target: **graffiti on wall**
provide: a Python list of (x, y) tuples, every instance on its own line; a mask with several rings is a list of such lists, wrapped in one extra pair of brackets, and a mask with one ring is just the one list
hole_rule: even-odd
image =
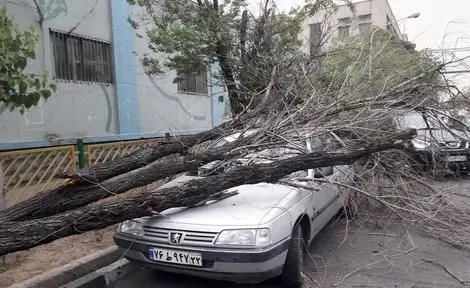
[(168, 100), (173, 101), (178, 103), (182, 111), (191, 119), (198, 121), (204, 121), (208, 118), (204, 115), (196, 115), (194, 114), (185, 107), (178, 97), (173, 96), (166, 92), (158, 85), (153, 77), (149, 75), (147, 75), (148, 78), (152, 84), (161, 94), (163, 96), (168, 99)]
[(107, 107), (107, 119), (105, 129), (106, 132), (111, 133), (117, 134), (117, 131), (112, 131), (115, 129), (111, 129), (112, 122), (114, 115), (113, 111), (114, 111), (111, 100), (111, 96), (106, 88), (107, 86), (103, 84), (101, 84), (100, 87), (102, 90), (106, 101)]

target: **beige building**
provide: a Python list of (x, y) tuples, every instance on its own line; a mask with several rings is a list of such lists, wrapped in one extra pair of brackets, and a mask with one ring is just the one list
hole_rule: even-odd
[(303, 32), (301, 34), (304, 49), (305, 52), (316, 47), (327, 45), (334, 39), (340, 39), (368, 31), (372, 27), (379, 27), (387, 30), (395, 34), (401, 39), (405, 40), (406, 36), (402, 34), (396, 19), (387, 0), (367, 0), (354, 2), (351, 7), (350, 5), (339, 5), (336, 10), (324, 10), (311, 17), (304, 22)]

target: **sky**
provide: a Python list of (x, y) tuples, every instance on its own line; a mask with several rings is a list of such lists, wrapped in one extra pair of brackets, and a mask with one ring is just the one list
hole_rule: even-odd
[[(462, 58), (470, 55), (470, 0), (388, 0), (391, 7), (395, 15), (396, 19), (402, 19), (414, 13), (420, 13), (419, 18), (402, 20), (398, 21), (401, 30), (408, 35), (408, 39), (416, 44), (418, 49), (430, 48), (431, 49), (469, 48), (464, 51), (456, 52), (456, 56)], [(460, 74), (446, 74), (451, 78), (460, 86), (470, 86), (470, 73)], [(278, 5), (281, 10), (288, 9), (293, 5), (303, 4), (303, 0), (277, 0)], [(449, 70), (470, 70), (470, 59), (464, 61), (469, 67), (462, 66), (449, 68)], [(450, 60), (450, 56), (446, 56), (445, 60)], [(259, 3), (259, 0), (251, 0), (251, 1)]]
[[(419, 12), (421, 17), (414, 19), (409, 19), (400, 22), (400, 29), (408, 35), (408, 39), (416, 44), (418, 49), (428, 48), (435, 49), (448, 49), (459, 48), (461, 52), (454, 52), (456, 57), (463, 58), (470, 56), (470, 0), (389, 0), (390, 5), (397, 19), (405, 17), (413, 13)], [(457, 83), (461, 88), (470, 87), (470, 71), (469, 73), (453, 74), (446, 74), (449, 78)], [(448, 69), (449, 71), (464, 70), (470, 70), (470, 59), (465, 59), (463, 63)], [(444, 59), (448, 61), (452, 59), (452, 56), (447, 54)]]

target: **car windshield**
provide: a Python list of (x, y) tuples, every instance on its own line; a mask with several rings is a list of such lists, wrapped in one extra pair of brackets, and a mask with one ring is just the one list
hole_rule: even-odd
[(432, 113), (423, 114), (415, 112), (411, 112), (403, 115), (397, 118), (397, 124), (400, 129), (409, 128), (420, 130), (433, 130), (452, 129), (460, 131), (467, 131), (468, 129), (467, 124), (464, 118), (460, 121), (448, 116), (442, 115), (437, 115)]
[[(226, 172), (240, 165), (248, 165), (265, 163), (269, 163), (273, 161), (290, 158), (307, 152), (305, 140), (295, 140), (283, 146), (279, 147), (268, 148), (260, 151), (254, 152), (232, 161), (215, 161), (207, 164), (201, 167), (198, 172), (198, 176), (207, 176)], [(333, 140), (326, 141), (326, 139), (320, 139), (316, 137), (311, 138), (312, 148), (313, 151), (329, 150), (333, 149), (338, 144)], [(212, 147), (219, 147), (236, 140), (239, 135), (231, 135), (220, 140), (214, 143)], [(297, 176), (306, 175), (306, 171), (300, 171), (293, 173)]]
[(209, 146), (209, 148), (217, 148), (223, 146), (228, 143), (230, 143), (236, 141), (240, 136), (244, 137), (249, 136), (255, 133), (257, 131), (255, 130), (249, 130), (242, 133), (236, 133), (232, 135), (221, 138)]
[(437, 119), (437, 117), (433, 115), (426, 115), (426, 117), (419, 113), (408, 113), (397, 118), (397, 123), (400, 129), (407, 128), (411, 128), (419, 130), (428, 129), (442, 129), (442, 124), (446, 121), (443, 119)]
[(230, 142), (230, 140), (229, 142), (226, 138), (222, 138), (224, 139), (221, 139), (218, 141), (213, 145), (212, 146), (213, 148), (217, 148), (222, 146)]

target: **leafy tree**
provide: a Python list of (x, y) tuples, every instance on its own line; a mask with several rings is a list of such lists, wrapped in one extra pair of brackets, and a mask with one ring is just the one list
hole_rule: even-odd
[(35, 59), (36, 55), (36, 51), (39, 41), (39, 35), (33, 26), (22, 32), (18, 28), (13, 22), (12, 18), (8, 16), (6, 7), (4, 7), (0, 9), (0, 103), (11, 109), (19, 108), (21, 113), (24, 113), (27, 108), (37, 105), (41, 98), (46, 99), (52, 95), (56, 88), (55, 84), (49, 82), (47, 72), (40, 75), (30, 75), (24, 74), (28, 59)]
[[(262, 93), (277, 74), (286, 72), (291, 66), (293, 56), (297, 54), (301, 44), (298, 37), (304, 19), (320, 9), (333, 5), (333, 0), (307, 0), (304, 6), (293, 9), (288, 13), (280, 13), (271, 0), (265, 0), (259, 12), (249, 11), (246, 0), (197, 0), (193, 1), (183, 0), (127, 0), (130, 4), (142, 7), (147, 17), (140, 19), (129, 19), (134, 28), (145, 25), (150, 49), (153, 53), (144, 57), (142, 62), (148, 74), (160, 74), (166, 69), (174, 69), (181, 73), (196, 73), (207, 70), (210, 64), (218, 63), (221, 69), (220, 78), (227, 86), (233, 115), (239, 113), (249, 105), (256, 105), (263, 100)], [(161, 55), (166, 55), (163, 61)]]
[(434, 94), (432, 100), (438, 101), (438, 94), (443, 86), (443, 80), (438, 71), (433, 71), (439, 68), (441, 63), (428, 50), (417, 51), (414, 44), (399, 39), (393, 34), (378, 28), (372, 28), (371, 33), (367, 33), (340, 40), (336, 39), (329, 48), (322, 62), (322, 71), (321, 75), (324, 86), (333, 84), (346, 90), (353, 91), (359, 85), (367, 85), (369, 93), (363, 97), (368, 97), (380, 94), (380, 92), (392, 88), (398, 84), (424, 73), (428, 73), (419, 80), (426, 89), (422, 91), (418, 89), (410, 96), (410, 101), (418, 102), (425, 98), (429, 98), (430, 93)]

